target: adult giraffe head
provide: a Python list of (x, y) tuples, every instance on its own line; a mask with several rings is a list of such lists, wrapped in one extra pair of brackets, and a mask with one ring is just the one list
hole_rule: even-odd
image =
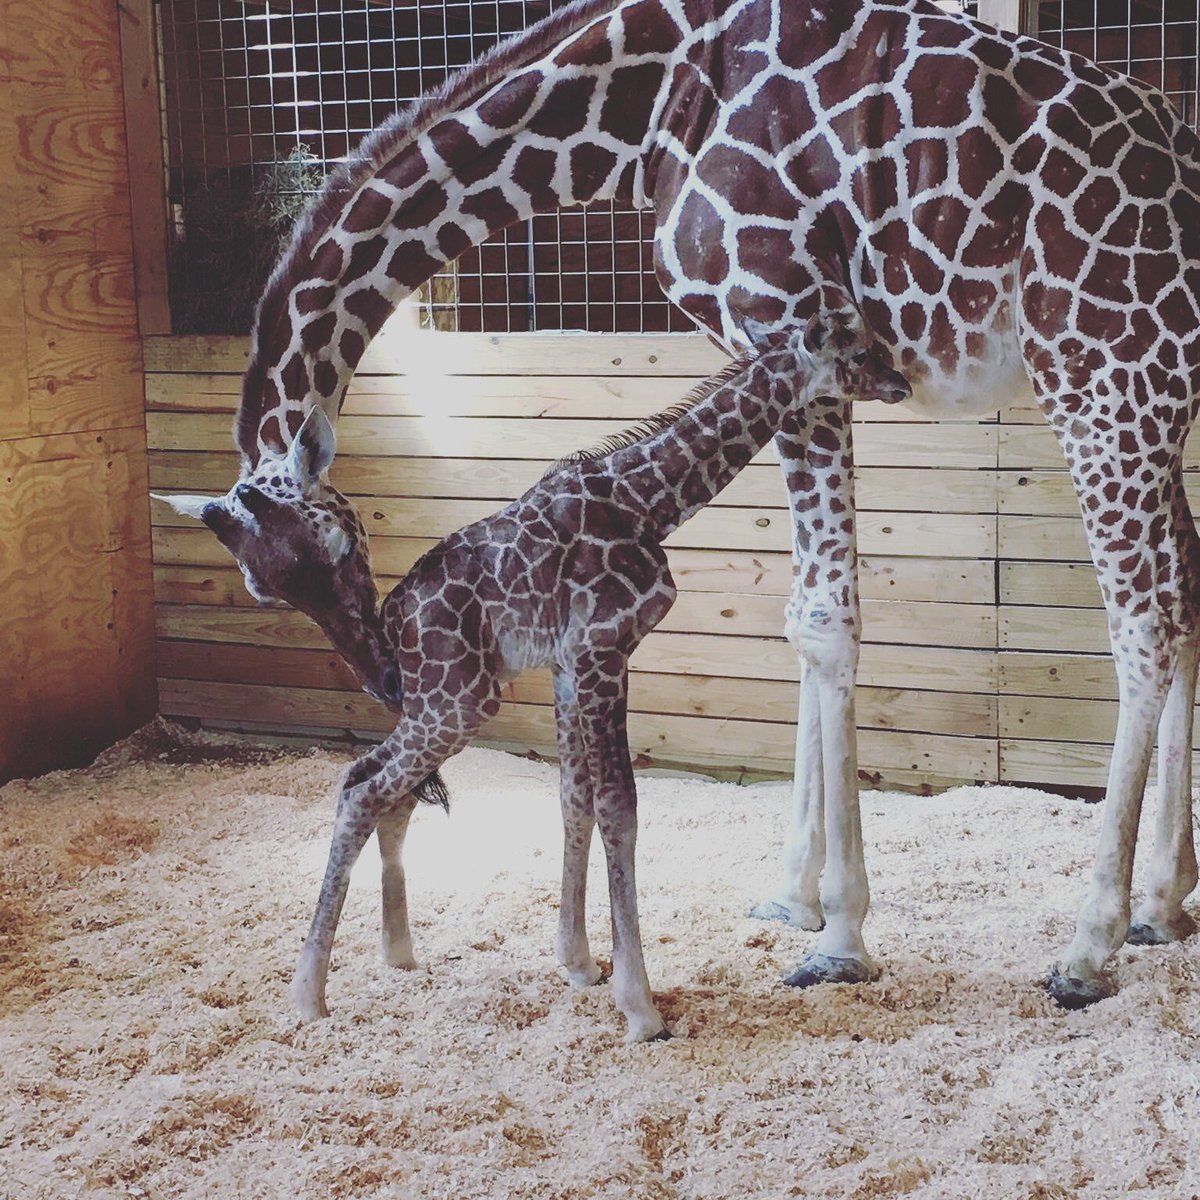
[(265, 453), (224, 496), (154, 495), (179, 513), (199, 519), (212, 530), (238, 563), (250, 594), (264, 604), (283, 600), (325, 626), (341, 622), (373, 624), (379, 602), (369, 556), (366, 532), (351, 503), (328, 481), (327, 474), (336, 450), (334, 430), (322, 409), (312, 407), (288, 449), (280, 453)]

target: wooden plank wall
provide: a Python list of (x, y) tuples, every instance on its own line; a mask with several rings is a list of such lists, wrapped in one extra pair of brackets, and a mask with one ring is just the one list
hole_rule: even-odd
[[(340, 423), (335, 482), (357, 500), (371, 533), (374, 559), (386, 588), (436, 539), (497, 507), (535, 481), (548, 463), (670, 403), (726, 360), (699, 337), (438, 334), (389, 328), (376, 342), (358, 373)], [(930, 424), (881, 405), (862, 405), (856, 435), (865, 632), (858, 702), (863, 767), (876, 781), (913, 787), (998, 778), (997, 610), (996, 602), (998, 423)], [(632, 739), (642, 760), (785, 773), (792, 763), (798, 680), (796, 657), (781, 635), (783, 601), (790, 584), (789, 522), (780, 474), (768, 450), (709, 508), (676, 534), (669, 549), (680, 601), (634, 658)], [(254, 607), (231, 561), (208, 531), (155, 504), (153, 516), (161, 711), (252, 729), (385, 732), (388, 715), (358, 691), (316, 628), (296, 613)], [(230, 432), (245, 351), (244, 338), (150, 338), (146, 343), (150, 475), (155, 490), (225, 491), (237, 476)], [(506, 707), (486, 733), (492, 742), (552, 750), (553, 730), (549, 679), (535, 672), (516, 682)]]
[(0, 779), (80, 762), (151, 716), (155, 706), (142, 365), (134, 301), (117, 4), (67, 0), (7, 0), (0, 8), (0, 157), (9, 172), (0, 194), (0, 491), (0, 766)]

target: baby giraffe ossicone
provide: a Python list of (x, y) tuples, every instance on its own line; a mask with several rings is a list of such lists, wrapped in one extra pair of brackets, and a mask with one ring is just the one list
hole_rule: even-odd
[(572, 983), (588, 985), (601, 977), (590, 951), (584, 917), (587, 858), (595, 824), (606, 851), (613, 935), (613, 991), (633, 1043), (669, 1035), (651, 995), (642, 952), (635, 885), (636, 791), (626, 731), (628, 660), (639, 643), (665, 616), (677, 595), (662, 545), (665, 538), (721, 491), (782, 426), (811, 420), (818, 406), (859, 398), (899, 402), (910, 388), (869, 339), (855, 310), (815, 317), (801, 331), (753, 331), (754, 351), (683, 402), (628, 433), (554, 466), (525, 494), (495, 514), (449, 536), (423, 556), (378, 608), (365, 532), (352, 507), (323, 477), (334, 455), (334, 433), (319, 406), (312, 408), (286, 456), (265, 461), (223, 498), (163, 497), (178, 509), (203, 519), (238, 560), (253, 595), (284, 600), (317, 620), (369, 691), (399, 717), (395, 731), (352, 766), (343, 782), (324, 881), (292, 986), (293, 1001), (305, 1019), (326, 1015), (325, 986), (331, 949), (352, 866), (373, 830), (377, 832), (383, 864), (383, 952), (388, 963), (413, 966), (401, 856), (408, 821), (418, 799), (445, 799), (436, 771), (500, 709), (501, 685), (527, 667), (552, 667), (564, 834), (562, 894), (556, 951)]

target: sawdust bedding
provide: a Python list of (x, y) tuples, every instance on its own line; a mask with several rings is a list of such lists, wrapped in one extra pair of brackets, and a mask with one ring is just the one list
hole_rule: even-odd
[[(961, 788), (935, 798), (866, 793), (863, 812), (874, 893), (867, 938), (887, 966), (879, 984), (794, 994), (776, 982), (812, 937), (743, 916), (774, 874), (785, 823), (786, 785), (733, 786), (691, 777), (643, 778), (640, 894), (650, 976), (674, 1041), (626, 1048), (607, 985), (575, 992), (561, 980), (552, 956), (560, 859), (555, 767), (476, 749), (448, 764), (453, 812), (420, 810), (406, 855), (419, 972), (391, 972), (378, 959), (378, 858), (363, 856), (340, 929), (329, 990), (333, 1019), (301, 1027), (289, 1016), (284, 993), (316, 896), (343, 753), (258, 750), (154, 727), (93, 766), (0, 789), (0, 1197), (33, 1200), (98, 1196), (251, 1200), (260, 1197), (602, 1198), (835, 1197), (1190, 1197), (1200, 1194), (1200, 952), (1194, 944), (1119, 953), (1120, 996), (1084, 1013), (1058, 1013), (1035, 982), (1068, 937), (1097, 834), (1097, 809), (1028, 790)], [(596, 847), (589, 908), (593, 945), (603, 958), (609, 941), (602, 859)]]

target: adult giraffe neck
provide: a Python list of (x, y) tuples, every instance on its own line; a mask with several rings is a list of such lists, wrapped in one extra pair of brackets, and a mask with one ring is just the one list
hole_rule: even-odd
[(246, 465), (253, 466), (264, 451), (281, 452), (290, 442), (309, 407), (319, 403), (335, 421), (351, 377), (370, 341), (399, 303), (446, 263), (515, 221), (558, 207), (617, 197), (640, 204), (644, 158), (682, 33), (659, 4), (638, 0), (581, 0), (499, 47), (435, 94), (394, 117), (365, 139), (353, 163), (333, 176), (300, 223), (260, 302), (235, 433)]

